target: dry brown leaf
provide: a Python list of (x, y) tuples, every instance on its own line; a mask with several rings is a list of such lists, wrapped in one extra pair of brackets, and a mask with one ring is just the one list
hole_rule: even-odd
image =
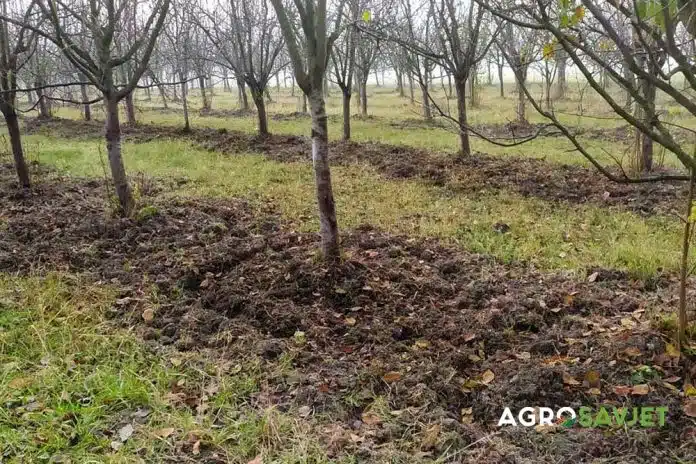
[(17, 377), (13, 379), (6, 385), (10, 388), (13, 389), (22, 389), (32, 384), (32, 379), (28, 377)]
[(594, 395), (596, 396), (601, 395), (601, 390), (598, 388), (591, 388), (586, 392), (589, 394)]
[(263, 464), (262, 457), (263, 456), (259, 455), (247, 463), (248, 464)]
[(400, 373), (396, 371), (391, 371), (389, 372), (388, 372), (382, 377), (384, 381), (388, 383), (392, 383), (400, 380), (402, 377), (401, 373)]
[(584, 380), (584, 384), (585, 382), (587, 386), (592, 388), (596, 388), (600, 387), (601, 382), (600, 379), (600, 373), (594, 370), (591, 370), (586, 373)]
[(484, 385), (488, 385), (489, 384), (494, 380), (495, 376), (495, 374), (490, 370), (486, 370), (481, 376), (481, 380), (480, 380)]
[(363, 422), (367, 425), (377, 425), (381, 424), (382, 420), (380, 416), (377, 414), (373, 412), (364, 412), (361, 417)]
[(683, 409), (685, 414), (689, 417), (696, 417), (696, 400), (689, 400), (684, 404)]
[(627, 356), (632, 357), (636, 357), (641, 356), (642, 353), (641, 352), (638, 348), (634, 347), (628, 347), (624, 352)]
[(650, 391), (650, 389), (649, 385), (645, 384), (640, 384), (632, 387), (631, 392), (631, 394), (639, 396), (647, 395)]
[(573, 386), (576, 385), (580, 385), (580, 382), (576, 380), (573, 376), (564, 371), (562, 374), (563, 382), (564, 384)]
[(614, 393), (621, 396), (626, 396), (630, 394), (631, 394), (632, 388), (633, 387), (622, 385), (617, 385), (619, 386), (614, 386), (613, 389)]
[(192, 450), (192, 454), (195, 455), (199, 455), (200, 453), (200, 448), (201, 444), (200, 439), (193, 444)]
[(142, 317), (145, 322), (149, 322), (153, 321), (154, 317), (155, 314), (153, 309), (150, 308), (143, 310)]
[(346, 317), (345, 320), (346, 325), (351, 326), (355, 326), (356, 322), (356, 318), (352, 317)]
[(421, 443), (421, 450), (429, 450), (433, 448), (437, 445), (441, 430), (441, 426), (438, 424), (434, 424), (425, 431), (424, 437)]
[(672, 344), (667, 343), (665, 349), (665, 353), (670, 357), (675, 358), (679, 358), (681, 353), (677, 349), (677, 348)]
[(175, 429), (173, 428), (162, 428), (155, 431), (155, 436), (161, 439), (165, 439), (172, 435), (175, 431)]
[(430, 342), (427, 340), (417, 340), (414, 345), (416, 348), (421, 349), (428, 349), (430, 346)]
[(593, 272), (588, 278), (588, 282), (592, 283), (595, 282), (599, 275), (599, 273), (597, 272)]
[(664, 379), (665, 382), (674, 383), (682, 379), (678, 376), (671, 376)]

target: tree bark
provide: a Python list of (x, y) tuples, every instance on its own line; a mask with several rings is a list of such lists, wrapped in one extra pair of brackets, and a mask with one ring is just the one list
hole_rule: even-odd
[(137, 123), (134, 104), (133, 99), (133, 92), (129, 92), (124, 99), (125, 103), (126, 110), (127, 122), (130, 125), (136, 125)]
[(374, 72), (376, 83), (376, 87), (380, 87), (380, 81), (379, 83), (378, 72), (376, 68), (374, 71)]
[(43, 85), (41, 82), (37, 82), (35, 85), (37, 88), (36, 92), (38, 101), (39, 117), (42, 118), (50, 118), (51, 114), (49, 106), (46, 98), (43, 91), (43, 90), (39, 88)]
[(320, 224), (320, 229), (323, 257), (328, 263), (337, 263), (340, 259), (339, 240), (335, 206), (328, 158), (329, 154), (328, 141), (328, 131), (327, 116), (325, 110), (325, 104), (321, 88), (314, 88), (309, 96), (311, 109), (312, 123), (312, 156), (315, 175)]
[(304, 114), (308, 113), (308, 101), (307, 96), (303, 93), (301, 100), (301, 104), (302, 104), (301, 108), (301, 112)]
[(466, 94), (467, 80), (465, 75), (460, 77), (455, 76), (459, 125), (460, 151), (462, 156), (469, 156), (471, 153), (468, 129), (465, 128), (468, 126), (466, 102)]
[(18, 118), (14, 108), (9, 108), (4, 114), (11, 145), (15, 166), (20, 185), (25, 188), (30, 188), (30, 177), (27, 165), (24, 156)]
[(405, 97), (404, 86), (403, 77), (403, 73), (399, 71), (399, 67), (395, 67), (395, 73), (397, 81), (397, 88), (400, 97)]
[[(91, 105), (88, 103), (84, 103), (83, 108), (83, 117), (85, 121), (91, 121)], [(80, 86), (81, 90), (81, 97), (83, 102), (88, 102), (88, 96), (87, 85), (83, 84)]]
[(238, 99), (240, 107), (243, 111), (247, 111), (250, 109), (248, 99), (246, 92), (246, 86), (243, 80), (238, 76), (237, 79), (238, 95)]
[(210, 110), (211, 106), (211, 105), (206, 92), (205, 79), (205, 77), (201, 75), (199, 77), (199, 84), (201, 92), (202, 100), (202, 109), (205, 110)]
[(422, 94), (422, 107), (423, 115), (426, 120), (432, 120), (432, 115), (429, 98), (428, 93), (428, 87), (427, 83), (420, 83)]
[(130, 214), (134, 206), (134, 201), (126, 174), (122, 158), (121, 147), (121, 136), (119, 114), (118, 102), (113, 96), (105, 95), (106, 116), (105, 127), (105, 134), (109, 164), (116, 193), (122, 214), (126, 216)]
[(367, 79), (361, 80), (359, 89), (360, 99), (361, 116), (366, 117), (368, 116), (367, 107)]
[(683, 237), (682, 251), (680, 267), (680, 278), (679, 297), (678, 320), (677, 347), (680, 352), (682, 348), (682, 344), (686, 342), (687, 312), (687, 294), (686, 290), (689, 268), (689, 252), (692, 233), (693, 221), (692, 213), (694, 204), (694, 192), (696, 185), (696, 171), (691, 168), (690, 175), (690, 179), (687, 203), (685, 227)]
[(505, 98), (504, 84), (503, 77), (503, 71), (504, 69), (502, 64), (498, 62), (497, 61), (497, 65), (499, 84), (500, 96), (501, 98)]
[(557, 78), (555, 87), (554, 92), (553, 99), (557, 100), (564, 99), (566, 95), (567, 89), (566, 69), (567, 65), (567, 54), (563, 51), (559, 51), (556, 58), (557, 64)]
[(256, 107), (257, 111), (258, 125), (258, 129), (259, 135), (264, 136), (269, 135), (266, 110), (264, 98), (264, 94), (263, 90), (257, 89), (252, 89), (252, 98)]
[(188, 106), (187, 97), (187, 85), (184, 76), (181, 76), (180, 81), (181, 79), (181, 87), (182, 101), (184, 117), (184, 131), (190, 131), (190, 123)]
[(413, 76), (409, 73), (408, 74), (409, 87), (410, 95), (410, 103), (413, 105), (415, 103), (414, 86)]
[(516, 114), (517, 122), (523, 124), (527, 124), (526, 113), (526, 102), (525, 95), (523, 87), (524, 83), (517, 80), (518, 101), (516, 108)]
[(347, 89), (342, 89), (343, 95), (343, 101), (342, 99), (343, 107), (343, 140), (350, 140), (351, 134), (350, 109), (350, 101), (352, 95), (349, 88), (345, 88)]

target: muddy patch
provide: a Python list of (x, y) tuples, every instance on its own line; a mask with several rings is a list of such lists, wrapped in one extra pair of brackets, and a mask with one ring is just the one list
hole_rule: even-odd
[[(283, 357), (290, 360), (300, 376), (270, 387), (273, 403), (280, 409), (305, 406), (329, 419), (346, 439), (330, 446), (363, 454), (369, 463), (383, 444), (399, 442), (428, 458), (454, 453), (466, 460), (476, 457), (483, 462), (584, 462), (596, 459), (620, 459), (628, 453), (652, 461), (669, 457), (694, 458), (694, 423), (682, 413), (680, 394), (665, 385), (667, 379), (679, 390), (686, 375), (666, 353), (665, 337), (653, 329), (645, 312), (662, 309), (674, 290), (670, 279), (647, 285), (604, 269), (593, 282), (578, 281), (561, 274), (545, 274), (523, 265), (504, 265), (488, 257), (468, 253), (436, 242), (386, 234), (367, 225), (343, 233), (344, 262), (330, 270), (317, 258), (317, 235), (294, 231), (281, 221), (271, 205), (249, 203), (243, 200), (198, 200), (149, 197), (133, 218), (114, 218), (106, 208), (100, 181), (47, 178), (32, 193), (18, 193), (10, 165), (0, 167), (0, 269), (23, 274), (58, 270), (81, 274), (122, 289), (111, 315), (124, 324), (137, 326), (147, 340), (188, 350), (204, 347), (225, 350), (232, 357), (254, 352), (271, 362)], [(499, 429), (495, 426), (504, 407), (545, 406), (594, 406), (601, 403), (634, 405), (657, 404), (670, 407), (667, 427), (661, 429), (589, 430), (576, 427), (545, 433), (530, 429)], [(648, 384), (646, 394), (632, 395), (615, 387)], [(151, 322), (143, 321), (143, 310), (155, 308)], [(149, 299), (157, 294), (157, 306)]]

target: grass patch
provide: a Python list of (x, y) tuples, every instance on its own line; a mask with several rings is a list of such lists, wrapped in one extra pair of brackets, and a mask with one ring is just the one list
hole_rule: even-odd
[[(643, 218), (632, 213), (612, 211), (600, 207), (560, 205), (509, 193), (454, 194), (446, 189), (431, 187), (416, 180), (385, 181), (371, 166), (334, 166), (333, 172), (340, 227), (349, 227), (370, 223), (392, 232), (449, 239), (457, 242), (467, 249), (496, 256), (504, 261), (527, 260), (543, 268), (579, 270), (592, 266), (626, 269), (639, 276), (651, 276), (662, 269), (675, 270), (677, 265), (680, 228), (678, 222), (664, 217)], [(279, 207), (284, 216), (302, 230), (317, 230), (312, 170), (309, 164), (280, 164), (254, 154), (231, 156), (199, 150), (182, 141), (160, 141), (143, 144), (124, 144), (125, 165), (130, 173), (144, 172), (154, 176), (185, 177), (191, 180), (184, 188), (184, 193), (203, 196), (240, 196), (271, 201)], [(49, 149), (47, 137), (29, 136), (31, 142), (45, 146), (38, 158), (74, 175), (87, 176), (104, 176), (96, 141), (55, 141)], [(510, 231), (503, 234), (494, 231), (494, 225), (500, 222), (510, 225)]]
[[(55, 274), (44, 278), (0, 276), (0, 396), (3, 406), (0, 410), (0, 456), (10, 462), (178, 462), (208, 458), (243, 464), (259, 454), (283, 463), (326, 462), (327, 458), (307, 431), (311, 423), (298, 424), (292, 417), (271, 407), (260, 408), (250, 405), (250, 397), (259, 391), (263, 383), (287, 374), (288, 365), (267, 366), (257, 359), (237, 360), (233, 363), (207, 357), (201, 352), (185, 354), (148, 349), (131, 331), (113, 328), (104, 318), (117, 293), (107, 286), (87, 285), (73, 277)], [(133, 434), (123, 440), (120, 434), (126, 435), (130, 426)]]

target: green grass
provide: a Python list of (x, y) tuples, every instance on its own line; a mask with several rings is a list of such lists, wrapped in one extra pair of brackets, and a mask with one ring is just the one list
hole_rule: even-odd
[[(508, 192), (457, 194), (442, 188), (430, 187), (416, 180), (386, 180), (368, 166), (334, 166), (333, 175), (340, 227), (353, 227), (363, 223), (371, 223), (388, 231), (419, 236), (432, 236), (454, 241), (469, 250), (493, 255), (505, 261), (527, 260), (545, 269), (566, 269), (580, 271), (590, 266), (627, 269), (638, 276), (650, 276), (661, 269), (676, 270), (680, 229), (676, 219), (662, 217), (644, 218), (628, 212), (617, 212), (594, 206), (558, 205)], [(160, 141), (141, 144), (124, 144), (126, 168), (132, 173), (143, 172), (153, 176), (188, 177), (191, 181), (180, 194), (223, 197), (238, 196), (273, 202), (294, 226), (303, 230), (317, 230), (312, 170), (310, 164), (297, 163), (283, 164), (267, 160), (256, 154), (229, 156), (200, 150), (183, 141)], [(103, 177), (104, 173), (99, 153), (100, 141), (75, 141), (55, 140), (41, 136), (29, 136), (28, 143), (42, 146), (40, 161), (52, 164), (73, 175)], [(493, 226), (497, 221), (510, 225), (510, 232), (503, 234), (495, 232)]]
[[(65, 275), (52, 275), (42, 278), (0, 276), (0, 396), (3, 406), (0, 410), (0, 454), (6, 462), (161, 462), (167, 457), (177, 463), (214, 453), (228, 462), (245, 463), (259, 454), (278, 463), (327, 462), (327, 458), (309, 432), (311, 421), (297, 422), (294, 415), (284, 414), (271, 407), (252, 407), (249, 396), (260, 391), (263, 383), (288, 374), (288, 365), (267, 365), (256, 359), (235, 359), (233, 363), (197, 352), (188, 354), (148, 349), (131, 331), (116, 328), (105, 320), (105, 312), (114, 303), (115, 291), (107, 287), (85, 284), (76, 278)], [(125, 442), (121, 442), (119, 431), (130, 423), (135, 431)], [(186, 392), (193, 406), (184, 406), (175, 396), (175, 390)], [(196, 441), (200, 441), (200, 456), (192, 449)]]

